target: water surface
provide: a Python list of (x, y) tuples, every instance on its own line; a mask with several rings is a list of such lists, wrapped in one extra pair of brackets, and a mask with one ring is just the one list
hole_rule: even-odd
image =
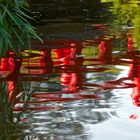
[[(37, 30), (44, 40), (44, 43), (34, 40), (32, 42), (32, 50), (23, 50), (22, 55), (22, 60), (16, 60), (16, 64), (11, 57), (2, 60), (6, 62), (1, 63), (1, 72), (8, 71), (9, 66), (11, 67), (12, 71), (11, 75), (7, 77), (8, 83), (8, 89), (11, 94), (17, 84), (19, 87), (18, 81), (20, 78), (20, 86), (22, 83), (22, 88), (17, 89), (17, 95), (18, 97), (13, 108), (15, 114), (21, 113), (20, 118), (20, 124), (23, 125), (22, 132), (25, 135), (20, 139), (43, 140), (101, 140), (105, 139), (122, 140), (126, 139), (131, 140), (138, 140), (140, 137), (139, 131), (140, 131), (139, 121), (140, 111), (139, 107), (140, 105), (139, 99), (140, 93), (140, 62), (139, 58), (140, 52), (138, 47), (139, 41), (139, 35), (136, 30), (139, 30), (139, 24), (136, 22), (139, 15), (137, 9), (136, 10), (137, 16), (133, 15), (132, 9), (139, 7), (138, 3), (123, 2), (122, 7), (117, 3), (107, 3), (79, 1), (75, 4), (71, 2), (65, 1), (60, 2), (56, 1), (43, 1), (39, 4), (35, 0), (31, 0), (36, 2), (33, 3), (33, 10), (37, 20)], [(29, 100), (25, 110), (24, 102), (25, 98), (29, 97), (30, 94), (30, 98)], [(115, 9), (119, 9), (122, 13), (118, 13)], [(123, 19), (118, 20), (118, 15)], [(129, 9), (125, 9), (124, 7), (129, 7)], [(20, 72), (18, 76), (17, 70)], [(3, 75), (4, 79), (7, 76)], [(45, 8), (46, 13), (43, 12)], [(36, 9), (34, 12), (34, 6)]]

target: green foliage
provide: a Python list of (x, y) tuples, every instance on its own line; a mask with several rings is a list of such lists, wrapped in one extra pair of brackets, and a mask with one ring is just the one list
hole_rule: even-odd
[(21, 49), (23, 49), (27, 40), (29, 39), (30, 40), (33, 38), (41, 40), (37, 34), (36, 35), (35, 28), (28, 22), (29, 18), (31, 21), (31, 17), (26, 14), (28, 12), (29, 14), (29, 11), (27, 9), (28, 5), (26, 1), (24, 0), (0, 0), (0, 56), (6, 56), (7, 51), (10, 50), (14, 51), (17, 55), (20, 54)]

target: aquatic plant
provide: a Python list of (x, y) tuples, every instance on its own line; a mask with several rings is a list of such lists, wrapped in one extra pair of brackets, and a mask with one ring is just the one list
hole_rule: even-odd
[[(25, 0), (0, 0), (0, 57), (6, 56), (8, 50), (12, 50), (16, 55), (20, 55), (20, 51), (25, 47), (25, 44), (27, 49), (27, 45), (32, 38), (37, 39), (41, 40), (41, 39), (37, 34), (34, 27), (30, 24), (29, 20), (34, 20), (26, 13), (30, 13), (30, 11), (28, 9), (29, 5), (28, 4)], [(27, 39), (28, 41), (28, 42), (26, 41)]]

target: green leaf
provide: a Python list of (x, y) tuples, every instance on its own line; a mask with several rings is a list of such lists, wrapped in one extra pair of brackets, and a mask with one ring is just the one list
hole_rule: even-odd
[[(2, 49), (4, 44), (3, 39), (3, 38), (0, 34), (0, 54), (2, 53)], [(1, 56), (2, 55), (0, 55), (0, 56)]]
[[(25, 17), (29, 19), (33, 19), (32, 20), (34, 19), (30, 16), (29, 16), (23, 12), (23, 11), (18, 8), (16, 8), (15, 11), (20, 14), (20, 15)], [(24, 9), (25, 9), (25, 8), (24, 7)]]
[(20, 7), (22, 4), (21, 0), (14, 0), (14, 1), (16, 5), (16, 7)]
[[(26, 9), (26, 5), (27, 7), (28, 5), (25, 0), (2, 0), (0, 4), (0, 33), (2, 41), (0, 43), (0, 55), (5, 56), (8, 49), (9, 51), (9, 49), (13, 51), (17, 54), (20, 53), (21, 47), (24, 47), (24, 39), (27, 38), (29, 39), (29, 42), (31, 42), (31, 39), (34, 38), (39, 40), (43, 42), (43, 41), (37, 34), (34, 27), (28, 22), (28, 19), (33, 19), (25, 12), (29, 13), (28, 9)], [(15, 40), (15, 43), (16, 41), (18, 45), (13, 45)]]
[(8, 7), (6, 10), (5, 7), (2, 5), (0, 6), (4, 9), (5, 9), (5, 10), (7, 14), (11, 19), (12, 20), (13, 20), (15, 25), (17, 25), (21, 30), (21, 26), (18, 21), (19, 20), (15, 20), (17, 19), (15, 15), (15, 13), (14, 15), (12, 11), (9, 11)]
[(24, 24), (24, 22), (30, 24), (23, 16), (17, 13), (17, 17), (19, 17), (19, 19), (23, 21)]
[(21, 45), (24, 45), (24, 43), (20, 36), (17, 32), (16, 29), (12, 28), (12, 30), (18, 40)]

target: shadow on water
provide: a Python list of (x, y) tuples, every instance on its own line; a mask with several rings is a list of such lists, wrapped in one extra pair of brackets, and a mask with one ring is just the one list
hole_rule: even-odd
[[(78, 22), (69, 23), (69, 21), (62, 23), (53, 21), (53, 23), (45, 24), (45, 26), (39, 26), (38, 28), (44, 38), (44, 42), (32, 41), (33, 50), (24, 50), (21, 52), (22, 58), (17, 60), (12, 52), (8, 52), (8, 57), (1, 60), (0, 65), (0, 70), (2, 81), (6, 83), (5, 89), (7, 89), (9, 95), (12, 99), (12, 103), (14, 115), (12, 116), (13, 124), (17, 123), (19, 128), (18, 136), (15, 135), (14, 139), (49, 140), (97, 140), (105, 138), (114, 138), (114, 136), (118, 136), (118, 138), (127, 138), (131, 139), (135, 134), (135, 138), (140, 137), (137, 133), (133, 131), (136, 125), (137, 130), (140, 130), (136, 123), (139, 121), (139, 108), (140, 104), (139, 100), (140, 92), (140, 68), (139, 57), (140, 51), (135, 49), (135, 43), (133, 38), (131, 29), (124, 30), (118, 34), (114, 34), (112, 31), (113, 26), (106, 23), (94, 23), (90, 22), (86, 22), (76, 23)], [(63, 18), (68, 17), (68, 19), (73, 20), (70, 16), (73, 16), (73, 12), (77, 11), (77, 6), (73, 7), (73, 1), (70, 2), (66, 1), (61, 2), (57, 1), (50, 1), (46, 6), (47, 11), (46, 12), (51, 14), (44, 13), (45, 18), (53, 20), (55, 19), (55, 13), (52, 17), (53, 12), (51, 10), (64, 12), (64, 15), (57, 15), (59, 19), (63, 16)], [(91, 13), (99, 8), (95, 9), (87, 3), (81, 0), (74, 5), (80, 5), (78, 16), (79, 14), (84, 20), (82, 11)], [(36, 1), (32, 0), (34, 6), (41, 10), (42, 5), (36, 4)], [(98, 1), (94, 3), (103, 8), (104, 4), (100, 4)], [(67, 13), (65, 13), (66, 9), (72, 9)], [(58, 9), (55, 4), (60, 4)], [(47, 4), (46, 0), (41, 3)], [(52, 6), (56, 9), (47, 8)], [(131, 120), (135, 121), (132, 126)], [(121, 130), (125, 131), (122, 135)], [(95, 18), (96, 14), (94, 14), (93, 19)], [(87, 12), (84, 8), (87, 7)]]
[(111, 3), (107, 3), (105, 4), (100, 2), (100, 0), (93, 0), (95, 1), (89, 0), (70, 0), (72, 1), (66, 0), (59, 1), (55, 0), (49, 0), (51, 1), (42, 0), (41, 3), (39, 1), (35, 0), (32, 0), (30, 1), (32, 14), (36, 22), (34, 22), (38, 25), (43, 25), (47, 23), (55, 23), (69, 22), (67, 23), (74, 22), (87, 22), (91, 21), (98, 22), (104, 22), (108, 20), (108, 15), (112, 16), (111, 12), (109, 12), (107, 8), (111, 5)]

